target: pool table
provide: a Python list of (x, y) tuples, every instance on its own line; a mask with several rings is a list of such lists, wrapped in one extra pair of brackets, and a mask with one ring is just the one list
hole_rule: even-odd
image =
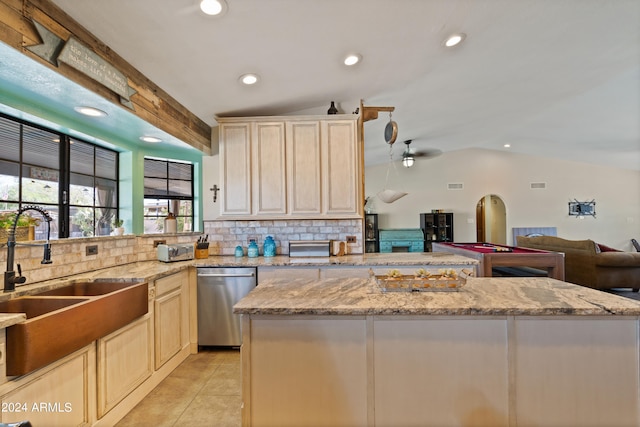
[(433, 252), (446, 252), (474, 258), (479, 261), (477, 277), (493, 277), (493, 267), (527, 267), (546, 270), (549, 277), (564, 281), (565, 276), (564, 269), (564, 254), (559, 252), (553, 252), (535, 249), (478, 242), (477, 243), (435, 242), (431, 245)]

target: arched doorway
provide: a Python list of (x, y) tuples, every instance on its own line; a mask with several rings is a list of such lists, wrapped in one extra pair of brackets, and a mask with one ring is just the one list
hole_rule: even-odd
[(504, 203), (500, 197), (494, 194), (488, 194), (479, 200), (476, 207), (476, 223), (477, 233), (476, 242), (488, 242), (498, 244), (506, 245), (507, 236), (506, 227), (506, 208)]

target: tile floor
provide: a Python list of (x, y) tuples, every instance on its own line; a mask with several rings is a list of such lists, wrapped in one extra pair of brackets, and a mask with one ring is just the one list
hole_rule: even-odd
[(236, 427), (241, 426), (240, 365), (240, 353), (237, 349), (203, 348), (197, 354), (191, 355), (164, 380), (142, 401), (115, 426), (124, 427), (134, 426), (138, 427), (187, 426)]

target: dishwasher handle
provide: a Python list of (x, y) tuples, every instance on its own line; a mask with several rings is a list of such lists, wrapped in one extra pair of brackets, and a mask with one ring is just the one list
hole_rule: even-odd
[(243, 274), (235, 273), (198, 273), (197, 276), (200, 277), (255, 277), (255, 273), (247, 273)]

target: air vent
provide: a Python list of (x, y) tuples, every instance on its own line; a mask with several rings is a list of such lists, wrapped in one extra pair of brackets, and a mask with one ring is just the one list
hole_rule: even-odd
[(448, 190), (462, 190), (463, 188), (463, 183), (448, 183), (447, 186)]
[(530, 189), (546, 189), (546, 183), (542, 182), (532, 182), (534, 183), (530, 183)]

